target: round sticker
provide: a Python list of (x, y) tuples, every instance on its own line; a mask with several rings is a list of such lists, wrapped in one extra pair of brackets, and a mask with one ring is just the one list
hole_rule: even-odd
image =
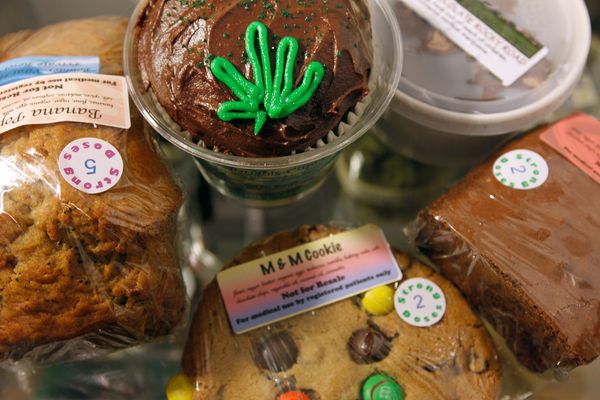
[(520, 190), (528, 190), (542, 186), (548, 177), (549, 170), (548, 165), (542, 156), (537, 153), (530, 150), (522, 149), (517, 149), (504, 154), (495, 161), (493, 168), (493, 173), (497, 180), (506, 186)]
[(90, 194), (96, 194), (104, 192), (116, 185), (122, 175), (123, 167), (123, 161), (121, 156), (117, 149), (106, 141), (95, 138), (82, 138), (71, 142), (63, 149), (59, 157), (58, 164), (62, 176), (70, 185), (83, 192)]
[(404, 321), (411, 325), (419, 327), (426, 327), (434, 325), (442, 319), (446, 309), (446, 300), (443, 292), (437, 284), (425, 278), (413, 278), (407, 280), (400, 285), (395, 293), (394, 302), (397, 313)]

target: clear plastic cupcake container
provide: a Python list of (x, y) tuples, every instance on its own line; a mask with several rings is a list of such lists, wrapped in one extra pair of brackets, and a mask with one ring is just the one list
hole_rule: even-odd
[(137, 36), (138, 22), (146, 7), (148, 1), (141, 1), (132, 15), (125, 40), (124, 65), (130, 93), (134, 102), (150, 125), (167, 140), (182, 150), (193, 156), (198, 167), (208, 182), (224, 195), (241, 200), (247, 205), (260, 207), (284, 205), (296, 201), (316, 190), (329, 174), (341, 150), (356, 140), (375, 124), (392, 100), (400, 79), (403, 53), (400, 31), (396, 17), (386, 0), (369, 0), (374, 52), (369, 86), (370, 92), (342, 121), (335, 132), (329, 134), (326, 140), (319, 142), (316, 147), (302, 153), (270, 158), (253, 158), (236, 156), (213, 151), (191, 141), (188, 135), (176, 126), (154, 99), (151, 91), (147, 91), (142, 84), (137, 58)]
[[(591, 35), (590, 22), (584, 0), (490, 0), (486, 3), (526, 34), (531, 36), (549, 49), (548, 55), (521, 80), (506, 88), (473, 58), (444, 38), (424, 39), (424, 29), (433, 30), (427, 22), (401, 8), (402, 0), (392, 0), (391, 5), (399, 20), (403, 39), (404, 62), (401, 80), (390, 107), (378, 125), (382, 139), (406, 156), (422, 162), (437, 165), (469, 165), (485, 157), (514, 134), (532, 127), (554, 111), (567, 99), (581, 76), (589, 49)], [(418, 27), (427, 26), (419, 31)]]

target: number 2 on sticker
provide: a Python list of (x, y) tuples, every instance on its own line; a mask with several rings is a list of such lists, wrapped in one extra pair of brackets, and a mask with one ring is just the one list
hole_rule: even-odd
[(84, 164), (85, 168), (90, 172), (87, 172), (88, 175), (96, 174), (96, 161), (93, 159), (87, 159)]
[(526, 166), (522, 165), (520, 168), (512, 167), (511, 166), (510, 170), (513, 175), (517, 172), (519, 173), (523, 173), (526, 172)]
[(415, 295), (413, 298), (413, 300), (417, 301), (416, 307), (417, 309), (421, 309), (425, 308), (425, 305), (422, 304), (423, 300), (423, 297), (420, 295)]

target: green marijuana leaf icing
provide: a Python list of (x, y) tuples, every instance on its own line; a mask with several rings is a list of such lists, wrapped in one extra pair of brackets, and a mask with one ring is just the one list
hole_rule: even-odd
[(255, 119), (254, 135), (258, 135), (268, 117), (274, 119), (278, 119), (286, 117), (307, 103), (313, 95), (324, 77), (324, 67), (321, 63), (314, 61), (309, 64), (304, 72), (300, 85), (295, 90), (293, 86), (294, 80), (293, 74), (295, 61), (298, 51), (298, 41), (292, 37), (285, 37), (277, 44), (274, 75), (271, 66), (267, 29), (261, 21), (254, 21), (247, 27), (245, 39), (246, 52), (253, 74), (254, 82), (248, 81), (235, 67), (230, 61), (222, 57), (218, 57), (213, 60), (210, 67), (215, 77), (226, 85), (239, 100), (222, 103), (219, 107), (217, 114), (222, 121), (230, 121), (236, 119)]

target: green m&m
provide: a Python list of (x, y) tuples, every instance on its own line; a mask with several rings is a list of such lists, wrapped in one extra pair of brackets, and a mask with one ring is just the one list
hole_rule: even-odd
[(365, 380), (362, 387), (362, 400), (405, 400), (405, 394), (401, 386), (392, 378), (383, 374), (374, 374)]

